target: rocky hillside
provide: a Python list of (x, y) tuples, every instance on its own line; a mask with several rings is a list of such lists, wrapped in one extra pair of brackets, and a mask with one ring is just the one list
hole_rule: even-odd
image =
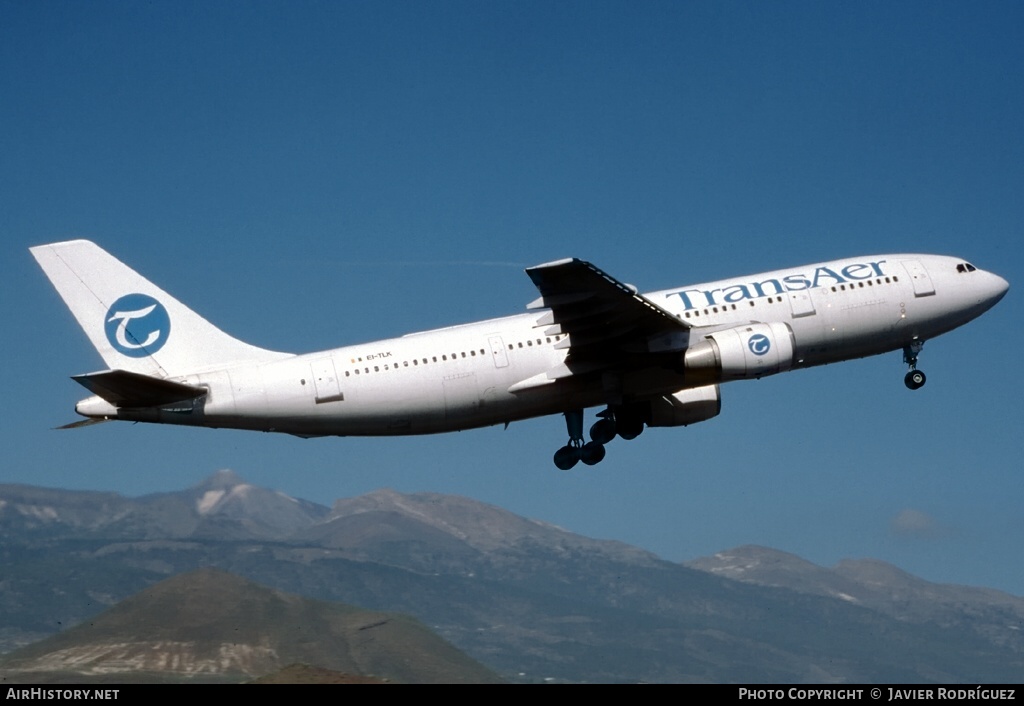
[(203, 681), (243, 681), (279, 672), (290, 665), (302, 664), (339, 673), (402, 683), (484, 683), (500, 681), (497, 676), (440, 638), (417, 621), (403, 615), (368, 611), (336, 603), (317, 601), (273, 590), (213, 568), (173, 576), (121, 602), (116, 606), (71, 629), (0, 658), (0, 672), (7, 683), (70, 675), (77, 679), (144, 679)]

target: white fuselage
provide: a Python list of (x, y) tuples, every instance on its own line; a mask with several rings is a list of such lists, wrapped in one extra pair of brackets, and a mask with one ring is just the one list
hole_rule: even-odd
[[(114, 409), (96, 397), (79, 404), (80, 414), (131, 420), (285, 432), (302, 436), (422, 434), (473, 428), (608, 404), (608, 387), (603, 381), (608, 372), (544, 377), (565, 364), (570, 342), (563, 333), (552, 335), (543, 310), (282, 359), (181, 376), (176, 380), (209, 389), (206, 397), (171, 408)], [(643, 296), (691, 328), (686, 336), (645, 342), (652, 354), (650, 366), (636, 360), (616, 371), (616, 394), (626, 401), (707, 384), (707, 380), (688, 375), (680, 366), (664, 365), (666, 353), (679, 353), (716, 331), (758, 322), (786, 324), (792, 333), (793, 355), (791, 368), (806, 367), (892, 351), (943, 334), (975, 318), (996, 303), (1008, 289), (1005, 281), (993, 274), (965, 266), (962, 259), (928, 255), (884, 255), (836, 261), (650, 293)]]

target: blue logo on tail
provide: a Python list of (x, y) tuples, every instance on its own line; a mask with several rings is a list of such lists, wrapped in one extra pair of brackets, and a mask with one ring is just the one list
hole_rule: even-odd
[(770, 350), (771, 346), (770, 338), (763, 334), (757, 334), (748, 338), (748, 347), (753, 354), (757, 356), (763, 356)]
[(116, 301), (107, 312), (104, 326), (108, 342), (121, 354), (135, 358), (146, 357), (160, 350), (168, 340), (170, 329), (170, 321), (168, 313), (164, 306), (155, 299), (147, 295), (137, 293), (123, 296)]

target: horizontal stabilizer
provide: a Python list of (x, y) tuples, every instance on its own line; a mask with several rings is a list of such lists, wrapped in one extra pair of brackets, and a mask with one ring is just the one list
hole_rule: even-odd
[(113, 370), (103, 372), (72, 376), (74, 380), (114, 406), (127, 408), (152, 407), (193, 399), (207, 394), (207, 389), (193, 386), (123, 370)]
[(103, 423), (110, 420), (103, 418), (90, 418), (66, 424), (54, 429), (60, 430), (71, 429), (94, 425), (96, 424)]

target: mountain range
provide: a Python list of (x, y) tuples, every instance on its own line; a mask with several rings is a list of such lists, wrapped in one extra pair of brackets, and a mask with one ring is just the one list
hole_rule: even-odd
[(105, 493), (0, 485), (0, 650), (8, 651), (67, 630), (168, 578), (211, 566), (288, 594), (410, 616), (508, 681), (631, 682), (1016, 682), (1024, 672), (1024, 599), (997, 591), (929, 583), (878, 561), (847, 561), (829, 569), (768, 548), (742, 547), (682, 565), (619, 542), (591, 539), (466, 498), (427, 493), (405, 494), (384, 490), (322, 506), (249, 484), (228, 470), (184, 491), (131, 498)]

